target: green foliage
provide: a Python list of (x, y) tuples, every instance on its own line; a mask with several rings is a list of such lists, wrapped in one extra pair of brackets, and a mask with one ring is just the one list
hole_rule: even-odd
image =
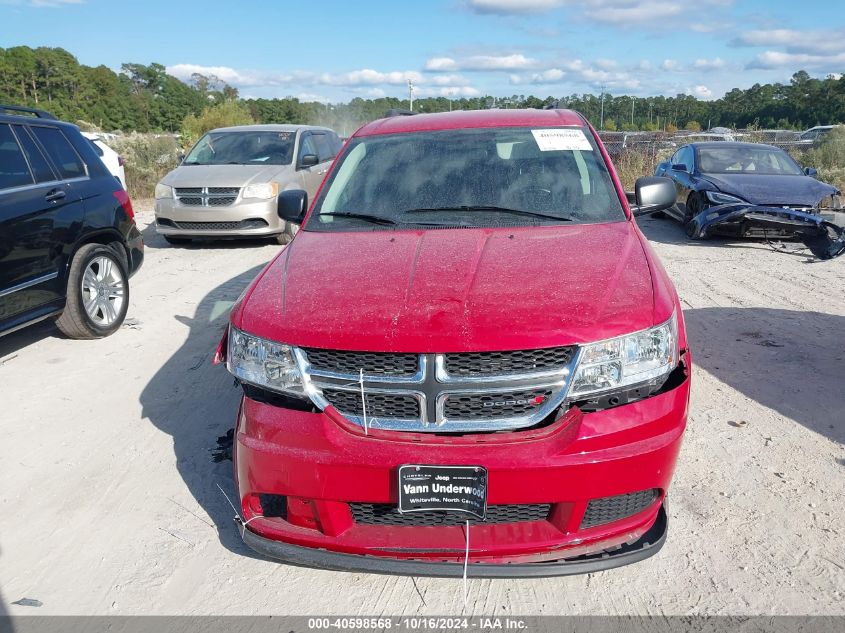
[(698, 121), (694, 120), (689, 120), (684, 126), (685, 130), (696, 132), (701, 132), (701, 125)]
[(205, 133), (216, 128), (251, 124), (255, 122), (247, 106), (236, 101), (225, 101), (216, 105), (205, 108), (199, 116), (190, 113), (182, 123), (181, 131), (183, 148), (188, 149)]
[(845, 191), (845, 127), (839, 127), (832, 130), (823, 137), (820, 145), (809, 150), (800, 158), (800, 162), (805, 166), (817, 169), (819, 179), (835, 186), (842, 191)]
[(614, 119), (610, 118), (606, 118), (604, 122), (604, 126), (603, 127), (605, 131), (617, 131), (617, 125)]
[(125, 170), (128, 192), (131, 198), (152, 198), (155, 186), (164, 175), (178, 164), (179, 146), (174, 136), (170, 135), (140, 134), (135, 133), (109, 140), (108, 144), (125, 159)]

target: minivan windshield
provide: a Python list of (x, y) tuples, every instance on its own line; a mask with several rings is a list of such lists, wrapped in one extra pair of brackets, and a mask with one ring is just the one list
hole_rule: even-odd
[(295, 138), (295, 133), (291, 131), (230, 131), (228, 132), (211, 132), (202, 137), (185, 158), (182, 165), (213, 165), (230, 164), (253, 165), (289, 165), (292, 161)]
[(489, 227), (573, 223), (596, 223), (626, 220), (623, 209), (605, 164), (589, 130), (578, 127), (533, 129), (524, 127), (504, 127), (399, 133), (352, 138), (322, 191), (305, 229), (326, 231), (389, 230), (408, 226)]

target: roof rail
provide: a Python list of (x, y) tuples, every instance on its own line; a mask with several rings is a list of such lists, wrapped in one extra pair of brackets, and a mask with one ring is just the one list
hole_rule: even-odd
[(419, 114), (410, 110), (398, 108), (394, 108), (386, 111), (384, 117), (385, 118), (389, 118), (399, 116), (410, 116)]
[(57, 120), (57, 117), (50, 113), (42, 110), (20, 106), (4, 105), (0, 104), (0, 112), (6, 111), (13, 113), (24, 113), (33, 115), (38, 118), (53, 120)]

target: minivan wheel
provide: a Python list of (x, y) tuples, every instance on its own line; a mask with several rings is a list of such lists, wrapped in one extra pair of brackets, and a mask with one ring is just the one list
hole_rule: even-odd
[(83, 246), (76, 252), (69, 270), (66, 307), (56, 323), (59, 328), (66, 336), (76, 339), (93, 339), (108, 336), (118, 329), (124, 321), (128, 308), (129, 293), (128, 278), (125, 267), (116, 253), (108, 247), (98, 244), (88, 244)]

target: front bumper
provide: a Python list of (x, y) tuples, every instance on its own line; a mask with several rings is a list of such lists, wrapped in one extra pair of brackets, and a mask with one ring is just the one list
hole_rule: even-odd
[[(464, 565), (460, 563), (440, 562), (427, 562), (341, 553), (289, 544), (262, 537), (241, 525), (243, 541), (253, 550), (265, 556), (288, 564), (305, 567), (314, 567), (328, 570), (416, 576), (461, 577), (464, 573)], [(598, 572), (641, 561), (657, 553), (665, 542), (668, 529), (668, 521), (665, 509), (661, 506), (657, 518), (650, 529), (636, 542), (611, 551), (543, 562), (495, 564), (474, 563), (466, 566), (466, 576), (471, 577), (496, 578), (543, 577), (573, 575)]]
[(187, 206), (170, 199), (160, 199), (155, 201), (156, 230), (159, 234), (177, 237), (253, 237), (274, 235), (284, 232), (286, 222), (277, 215), (277, 203), (275, 199), (245, 202), (240, 199), (232, 205), (215, 207)]
[[(298, 411), (243, 398), (236, 428), (233, 456), (242, 515), (247, 523), (242, 529), (245, 542), (265, 555), (293, 563), (384, 572), (421, 574), (418, 565), (431, 565), (430, 575), (451, 575), (464, 560), (466, 543), (464, 523), (432, 526), (358, 523), (352, 508), (360, 504), (397, 504), (398, 467), (404, 464), (481, 465), (488, 469), (488, 506), (542, 504), (551, 508), (545, 518), (503, 523), (475, 523), (470, 529), (470, 560), (474, 575), (551, 575), (593, 570), (594, 566), (572, 562), (601, 560), (610, 567), (640, 560), (657, 551), (655, 545), (665, 537), (660, 517), (686, 424), (690, 380), (688, 369), (682, 369), (683, 379), (664, 392), (634, 403), (587, 414), (574, 407), (547, 427), (511, 432), (454, 436), (364, 429), (348, 421), (331, 406), (322, 412)], [(584, 520), (591, 501), (648, 490), (656, 491), (652, 502), (632, 513), (595, 525)], [(271, 517), (262, 504), (266, 494), (287, 504), (285, 512)], [(500, 565), (516, 566), (514, 573), (495, 569)], [(689, 368), (689, 356), (684, 354), (683, 368)]]

